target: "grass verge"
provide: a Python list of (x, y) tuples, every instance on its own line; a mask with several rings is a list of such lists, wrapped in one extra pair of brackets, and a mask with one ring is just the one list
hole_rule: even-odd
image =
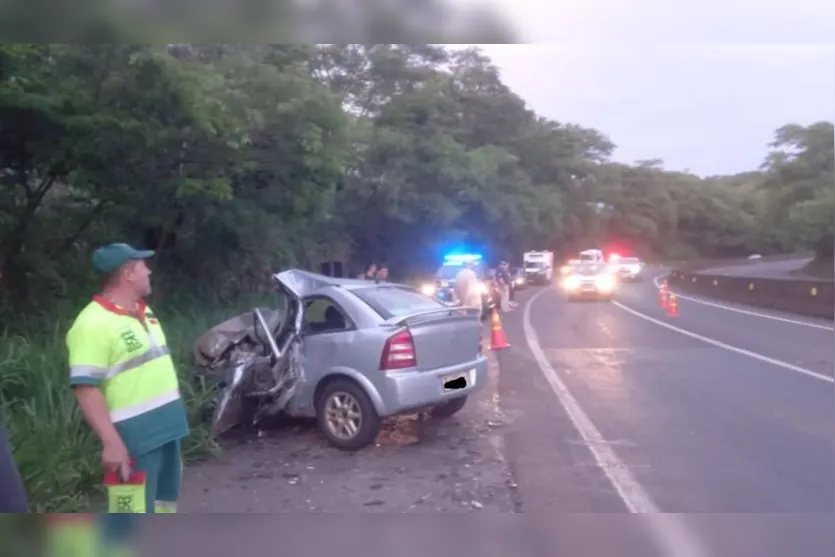
[[(2, 421), (14, 448), (14, 455), (28, 491), (33, 512), (73, 512), (93, 510), (100, 498), (101, 465), (98, 441), (86, 425), (68, 385), (67, 359), (64, 338), (73, 317), (33, 316), (15, 324), (15, 333), (0, 330), (0, 410)], [(181, 380), (181, 389), (187, 405), (192, 432), (184, 445), (186, 461), (209, 457), (217, 448), (210, 439), (207, 427), (201, 420), (202, 410), (212, 395), (204, 384), (192, 374), (192, 346), (197, 337), (208, 328), (234, 315), (263, 304), (265, 300), (248, 299), (232, 304), (207, 304), (205, 300), (178, 300), (170, 298), (165, 306), (154, 307), (163, 325)]]

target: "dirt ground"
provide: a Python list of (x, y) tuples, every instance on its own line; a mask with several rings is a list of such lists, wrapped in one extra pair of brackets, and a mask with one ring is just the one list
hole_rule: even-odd
[(503, 455), (501, 430), (505, 424), (498, 392), (499, 366), (491, 353), (489, 385), (473, 396), (456, 416), (443, 420), (415, 415), (397, 416), (386, 423), (375, 445), (356, 453), (345, 453), (328, 446), (310, 423), (289, 423), (272, 430), (229, 440), (221, 459), (191, 466), (186, 470), (180, 508), (183, 513), (367, 512), (374, 513), (433, 512), (481, 512), (504, 513), (522, 512), (516, 496), (516, 488)]

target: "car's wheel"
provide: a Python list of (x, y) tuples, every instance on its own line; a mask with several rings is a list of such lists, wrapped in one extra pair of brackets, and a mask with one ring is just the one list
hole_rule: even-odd
[(334, 447), (347, 451), (359, 450), (371, 444), (376, 438), (381, 426), (381, 420), (365, 390), (352, 380), (346, 379), (337, 379), (327, 384), (320, 394), (316, 402), (316, 413), (319, 430)]
[(465, 396), (451, 400), (442, 404), (433, 407), (431, 411), (432, 418), (447, 418), (452, 416), (461, 410), (465, 405), (467, 401), (467, 396)]

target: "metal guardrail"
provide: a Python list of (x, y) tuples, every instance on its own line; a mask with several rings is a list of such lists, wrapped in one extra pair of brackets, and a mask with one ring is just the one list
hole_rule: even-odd
[(766, 278), (703, 274), (690, 269), (676, 269), (671, 272), (668, 279), (670, 285), (674, 285), (683, 292), (703, 295), (718, 299), (809, 316), (835, 319), (835, 283), (831, 280), (822, 280), (787, 278)]

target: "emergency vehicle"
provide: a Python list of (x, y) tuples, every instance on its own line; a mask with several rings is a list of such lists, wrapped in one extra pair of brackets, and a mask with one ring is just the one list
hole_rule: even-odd
[(550, 284), (553, 278), (554, 254), (552, 251), (531, 251), (523, 253), (523, 264), (524, 272), (527, 283)]

